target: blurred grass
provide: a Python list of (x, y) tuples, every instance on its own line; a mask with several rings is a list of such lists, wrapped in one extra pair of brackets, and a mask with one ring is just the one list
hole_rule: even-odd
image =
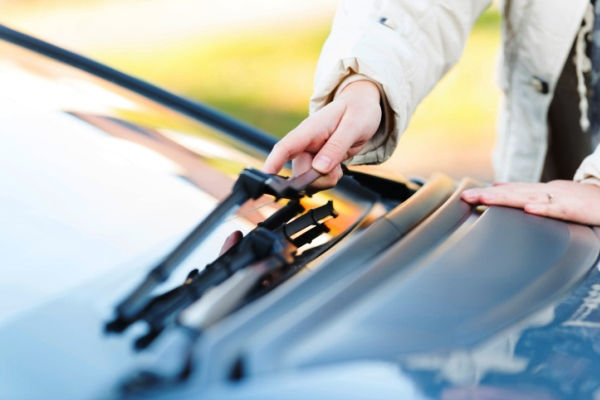
[[(263, 18), (270, 12), (267, 3), (262, 3), (263, 9), (247, 19), (230, 20), (226, 8), (214, 13), (216, 19), (204, 19), (207, 26), (200, 24), (191, 16), (176, 30), (179, 13), (194, 9), (187, 0), (171, 15), (163, 15), (163, 9), (156, 6), (161, 0), (148, 3), (144, 0), (52, 0), (53, 6), (46, 9), (44, 0), (30, 0), (26, 3), (9, 0), (9, 4), (24, 4), (32, 6), (3, 9), (9, 21), (20, 21), (15, 27), (24, 26), (26, 31), (51, 41), (58, 37), (59, 43), (114, 67), (186, 96), (203, 102), (280, 137), (292, 129), (307, 115), (314, 74), (320, 50), (329, 32), (333, 10), (333, 3), (310, 14), (279, 13), (282, 17)], [(478, 20), (468, 41), (461, 61), (441, 81), (418, 107), (391, 160), (379, 167), (394, 173), (425, 176), (436, 170), (445, 172), (456, 178), (469, 175), (485, 181), (491, 179), (492, 173), (490, 156), (495, 134), (496, 111), (500, 96), (494, 80), (496, 55), (500, 42), (500, 17), (497, 6), (492, 6)], [(140, 23), (121, 17), (139, 9)], [(164, 26), (154, 26), (152, 20), (163, 17)], [(90, 17), (100, 22), (90, 27), (85, 23)], [(98, 33), (98, 26), (107, 27), (107, 35)], [(245, 6), (240, 2), (234, 9), (239, 13)], [(46, 12), (54, 7), (57, 13)], [(200, 10), (204, 5), (194, 3)], [(88, 9), (87, 3), (96, 5)]]
[[(291, 129), (307, 115), (308, 102), (312, 89), (312, 81), (320, 49), (329, 31), (329, 22), (324, 22), (308, 28), (297, 26), (279, 29), (275, 33), (265, 29), (255, 29), (198, 40), (190, 39), (161, 48), (152, 47), (150, 51), (139, 50), (133, 57), (130, 51), (122, 51), (118, 48), (103, 51), (100, 58), (112, 65), (187, 96), (205, 102), (230, 114), (276, 135), (281, 136)], [(156, 54), (160, 54), (160, 60), (156, 60)]]
[(499, 91), (495, 82), (496, 54), (500, 39), (500, 16), (496, 10), (492, 9), (483, 14), (477, 22), (468, 41), (463, 55), (457, 66), (450, 71), (427, 98), (422, 102), (414, 116), (409, 130), (423, 131), (436, 130), (453, 136), (453, 140), (466, 141), (472, 140), (482, 134), (493, 134), (495, 117), (499, 98)]
[[(277, 3), (275, 15), (269, 2), (246, 3), (242, 1), (212, 10), (213, 5), (206, 0), (11, 0), (6, 0), (2, 17), (25, 31), (85, 54), (114, 67), (191, 98), (199, 100), (280, 137), (296, 126), (307, 114), (314, 73), (321, 47), (329, 31), (334, 7), (333, 0), (305, 5)], [(494, 80), (497, 49), (500, 43), (500, 15), (495, 4), (479, 18), (468, 41), (461, 61), (441, 81), (418, 107), (392, 158), (380, 167), (391, 172), (425, 176), (436, 170), (445, 172), (456, 178), (467, 175), (483, 180), (492, 179), (490, 152), (494, 143), (496, 112), (500, 96)], [(165, 10), (161, 5), (174, 7)], [(99, 33), (98, 27), (107, 29)], [(198, 20), (196, 14), (205, 18)]]
[[(264, 28), (257, 28), (200, 38), (191, 38), (159, 47), (149, 44), (148, 48), (134, 51), (117, 46), (103, 51), (99, 58), (112, 65), (187, 96), (207, 103), (280, 137), (293, 128), (306, 116), (314, 72), (321, 47), (329, 31), (330, 23), (328, 19), (308, 24), (277, 27), (275, 31)], [(445, 133), (451, 132), (456, 140), (469, 140), (483, 126), (490, 126), (497, 100), (493, 95), (493, 61), (499, 37), (500, 18), (496, 9), (490, 9), (484, 13), (475, 26), (462, 61), (420, 106), (411, 124), (410, 131), (424, 131), (439, 130), (438, 122), (443, 121)]]

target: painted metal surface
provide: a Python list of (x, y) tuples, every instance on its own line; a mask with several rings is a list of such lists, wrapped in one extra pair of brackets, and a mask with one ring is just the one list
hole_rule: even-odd
[[(138, 356), (130, 350), (131, 336), (116, 338), (103, 335), (101, 326), (112, 313), (112, 307), (144, 272), (170, 249), (229, 191), (238, 172), (246, 166), (261, 167), (266, 145), (246, 136), (214, 130), (215, 121), (203, 119), (203, 114), (183, 115), (166, 97), (157, 102), (90, 73), (50, 58), (45, 46), (41, 55), (7, 42), (0, 42), (0, 85), (4, 89), (0, 101), (0, 153), (1, 213), (0, 249), (3, 254), (2, 279), (0, 283), (0, 397), (17, 398), (45, 397), (58, 398), (92, 397), (117, 383), (119, 378), (153, 353)], [(164, 286), (169, 287), (184, 280), (190, 268), (204, 265), (215, 258), (226, 236), (235, 230), (248, 231), (276, 209), (271, 199), (261, 198), (247, 204), (218, 228), (208, 241), (200, 245)], [(341, 232), (361, 216), (365, 202), (359, 203), (343, 189), (316, 195), (305, 205), (319, 204), (333, 198), (344, 215), (330, 227), (333, 232)], [(216, 124), (220, 130), (231, 129), (227, 124)]]
[[(121, 337), (105, 336), (100, 329), (116, 301), (229, 190), (236, 174), (245, 166), (259, 167), (270, 142), (237, 134), (226, 125), (202, 120), (202, 113), (183, 115), (176, 99), (134, 87), (120, 81), (93, 76), (117, 72), (53, 48), (41, 46), (38, 53), (0, 41), (0, 207), (0, 252), (4, 256), (0, 286), (0, 398), (106, 398), (122, 396), (116, 389), (124, 378), (146, 366), (168, 368), (175, 354), (168, 351), (178, 338), (174, 335), (138, 355), (129, 348), (136, 329)], [(303, 295), (260, 330), (255, 325), (243, 351), (231, 357), (246, 362), (241, 382), (224, 380), (231, 366), (215, 351), (220, 331), (244, 340), (245, 326), (229, 319), (208, 332), (196, 355), (213, 361), (185, 384), (143, 393), (146, 398), (274, 399), (279, 398), (376, 398), (600, 399), (600, 272), (596, 266), (599, 246), (598, 233), (587, 227), (527, 216), (516, 210), (490, 209), (480, 216), (454, 196), (443, 206), (371, 262), (365, 261), (347, 281), (340, 279), (335, 291), (321, 288)], [(166, 286), (182, 281), (190, 268), (212, 260), (226, 235), (236, 229), (249, 230), (273, 207), (262, 199), (222, 225), (211, 240), (198, 249)], [(260, 306), (265, 315), (296, 285), (324, 273), (317, 267), (274, 291)], [(322, 195), (342, 202), (347, 223), (362, 211), (348, 188)], [(0, 30), (0, 36), (13, 43), (25, 40), (34, 51), (41, 43)], [(335, 248), (319, 265), (335, 268), (326, 258), (344, 260)], [(360, 247), (359, 233), (346, 241)], [(221, 369), (204, 375), (212, 367)]]

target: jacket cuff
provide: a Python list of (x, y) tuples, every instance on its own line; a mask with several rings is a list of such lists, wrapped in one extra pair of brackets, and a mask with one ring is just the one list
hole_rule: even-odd
[[(348, 165), (381, 163), (389, 158), (395, 149), (400, 133), (405, 130), (412, 113), (408, 99), (410, 93), (408, 80), (410, 67), (402, 68), (397, 61), (389, 62), (398, 58), (394, 56), (399, 50), (390, 48), (389, 44), (396, 33), (392, 29), (376, 22), (369, 22), (360, 29), (339, 29), (329, 37), (323, 49), (315, 77), (315, 88), (310, 104), (310, 112), (314, 113), (333, 100), (336, 93), (353, 81), (359, 79), (354, 75), (358, 75), (375, 83), (379, 88), (382, 100), (382, 119), (384, 123), (359, 154), (346, 161)], [(403, 53), (410, 50), (402, 49)], [(349, 37), (339, 37), (345, 34)]]
[(592, 184), (600, 186), (600, 146), (598, 146), (592, 154), (586, 157), (576, 172), (574, 178), (575, 181), (588, 184)]

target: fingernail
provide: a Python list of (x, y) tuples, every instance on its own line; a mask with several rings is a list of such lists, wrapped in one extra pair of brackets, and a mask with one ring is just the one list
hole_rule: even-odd
[(313, 168), (317, 170), (322, 173), (328, 173), (331, 168), (331, 160), (330, 158), (326, 156), (320, 155), (315, 158), (312, 164)]

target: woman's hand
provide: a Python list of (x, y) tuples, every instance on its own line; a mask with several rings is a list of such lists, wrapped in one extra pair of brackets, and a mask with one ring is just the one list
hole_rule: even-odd
[(380, 97), (379, 90), (375, 84), (367, 80), (360, 80), (349, 84), (333, 101), (317, 112), (307, 118), (276, 144), (267, 159), (262, 170), (267, 173), (278, 173), (288, 160), (292, 160), (292, 166), (294, 177), (308, 170), (312, 167), (324, 175), (312, 184), (315, 188), (323, 189), (334, 186), (342, 176), (341, 162), (357, 154), (375, 133), (380, 125), (381, 117)]
[(532, 214), (590, 225), (600, 226), (600, 188), (596, 185), (563, 180), (556, 180), (546, 183), (538, 183), (534, 184), (524, 183), (496, 183), (493, 187), (478, 189), (470, 189), (463, 192), (462, 199), (471, 204), (498, 205), (520, 208)]

